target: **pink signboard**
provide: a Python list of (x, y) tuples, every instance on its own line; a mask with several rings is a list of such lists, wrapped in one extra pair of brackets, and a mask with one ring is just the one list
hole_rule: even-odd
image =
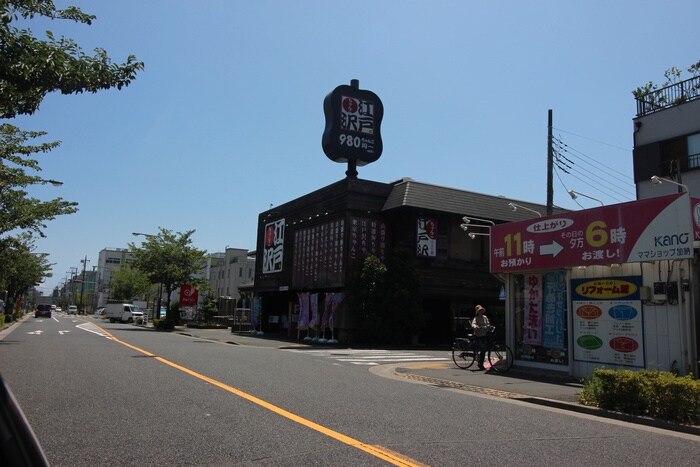
[(695, 241), (700, 241), (700, 198), (690, 197), (691, 207), (692, 219), (694, 238)]
[(491, 228), (491, 272), (504, 272), (619, 263), (693, 258), (693, 228), (691, 221), (690, 197), (685, 193), (642, 200), (505, 224), (499, 224)]

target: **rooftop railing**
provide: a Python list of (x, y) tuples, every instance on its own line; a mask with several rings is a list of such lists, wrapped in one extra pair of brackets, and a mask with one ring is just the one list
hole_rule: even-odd
[(665, 109), (698, 99), (700, 96), (700, 75), (659, 89), (657, 89), (636, 97), (637, 105), (637, 117), (647, 115)]

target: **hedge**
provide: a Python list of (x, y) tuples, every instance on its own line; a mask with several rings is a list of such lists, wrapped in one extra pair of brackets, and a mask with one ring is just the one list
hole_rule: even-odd
[(649, 416), (680, 423), (700, 424), (700, 381), (694, 379), (690, 376), (679, 377), (672, 373), (653, 370), (643, 370), (639, 371), (596, 369), (593, 376), (585, 381), (582, 393), (579, 401), (583, 404), (626, 413), (634, 415)]

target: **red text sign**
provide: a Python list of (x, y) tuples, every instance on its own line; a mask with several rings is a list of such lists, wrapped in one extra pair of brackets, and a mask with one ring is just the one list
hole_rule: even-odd
[(693, 258), (693, 232), (690, 213), (690, 200), (687, 193), (653, 198), (524, 221), (497, 225), (491, 228), (491, 272), (504, 272), (606, 264)]

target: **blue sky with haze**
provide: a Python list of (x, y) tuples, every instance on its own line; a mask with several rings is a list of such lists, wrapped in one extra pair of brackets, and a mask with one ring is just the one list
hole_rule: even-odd
[[(98, 17), (91, 27), (67, 22), (29, 23), (36, 34), (46, 29), (76, 39), (86, 52), (102, 46), (116, 63), (134, 53), (146, 68), (128, 88), (74, 96), (48, 95), (37, 114), (12, 121), (23, 129), (48, 131), (50, 139), (62, 140), (61, 148), (40, 157), (44, 177), (63, 181), (64, 186), (33, 188), (32, 195), (45, 199), (56, 195), (80, 203), (80, 212), (51, 221), (36, 251), (50, 253), (54, 276), (45, 283), (47, 292), (87, 255), (91, 269), (103, 247), (127, 247), (134, 231), (156, 232), (159, 226), (176, 231), (195, 229), (195, 246), (213, 252), (229, 247), (255, 249), (257, 213), (344, 178), (345, 165), (329, 161), (321, 149), (324, 97), (337, 86), (355, 80), (381, 97), (385, 110), (382, 131), (385, 152), (376, 163), (359, 168), (359, 178), (388, 182), (407, 177), (423, 182), (544, 204), (546, 200), (547, 110), (554, 110), (554, 135), (568, 145), (569, 155), (588, 178), (559, 172), (555, 180), (555, 205), (580, 210), (565, 191), (574, 189), (610, 204), (632, 200), (632, 123), (636, 110), (632, 90), (648, 81), (663, 82), (663, 72), (674, 65), (684, 69), (700, 59), (699, 1), (614, 1), (306, 1), (122, 0), (118, 2), (54, 1), (59, 6), (74, 4)], [(579, 198), (583, 207), (596, 207), (596, 202)]]

